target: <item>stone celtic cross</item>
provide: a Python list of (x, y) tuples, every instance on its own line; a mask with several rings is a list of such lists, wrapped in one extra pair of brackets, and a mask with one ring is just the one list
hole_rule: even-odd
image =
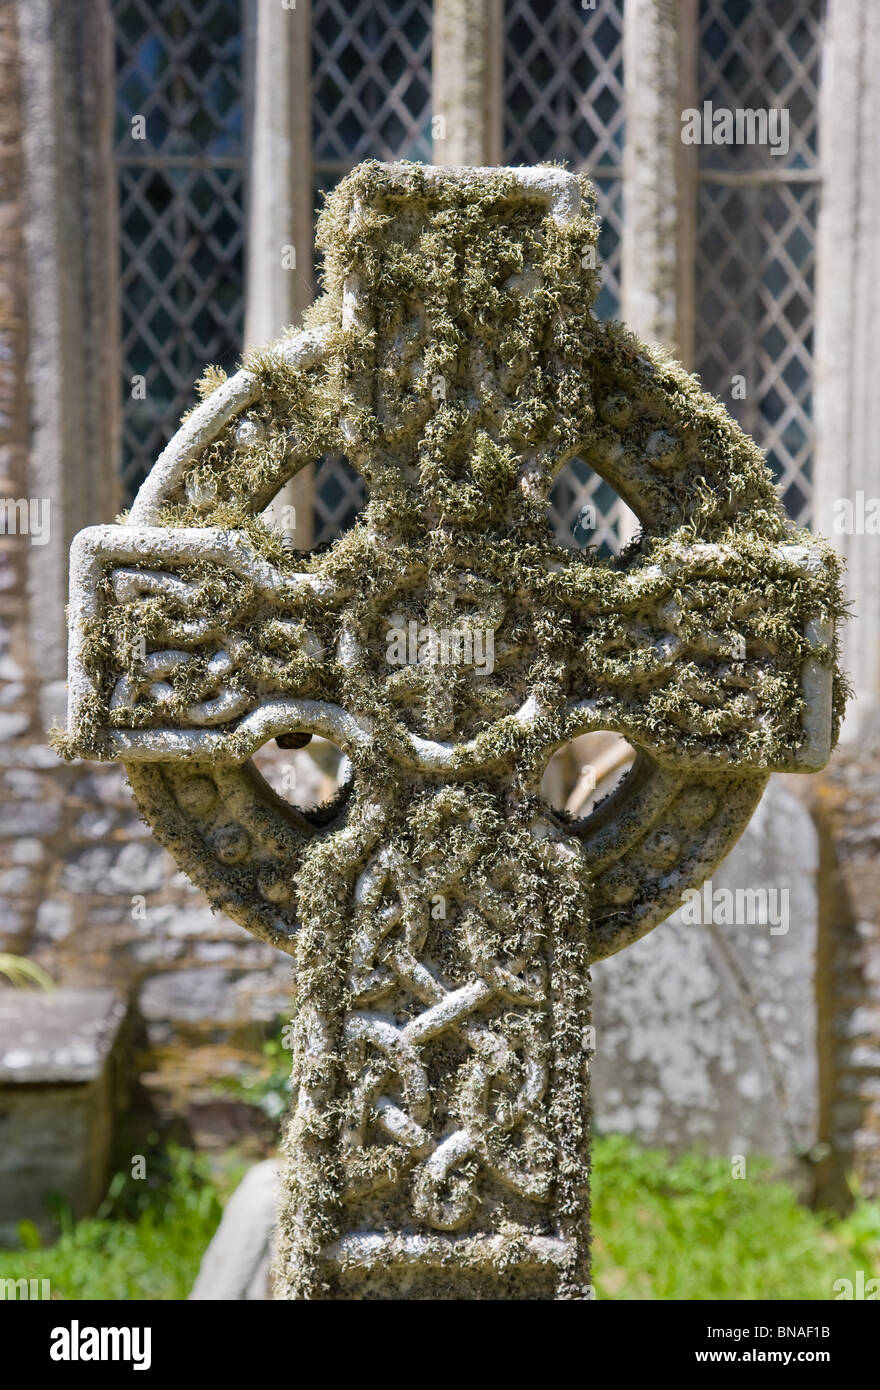
[[(122, 759), (142, 814), (211, 903), (295, 958), (294, 1099), (287, 1134), (277, 1291), (289, 1298), (589, 1298), (589, 964), (633, 942), (667, 916), (735, 843), (773, 769), (811, 771), (827, 760), (842, 701), (833, 663), (840, 583), (829, 551), (787, 523), (760, 451), (677, 364), (591, 313), (597, 287), (593, 190), (586, 179), (558, 169), (443, 169), (365, 164), (331, 194), (321, 220), (325, 291), (301, 330), (252, 355), (232, 379), (205, 378), (204, 396), (154, 466), (123, 525), (93, 527), (77, 536), (72, 553), (69, 756)], [(291, 553), (260, 515), (296, 469), (328, 453), (343, 453), (364, 478), (370, 499), (353, 528), (322, 552)], [(636, 511), (644, 530), (617, 561), (560, 547), (548, 529), (547, 496), (559, 467), (578, 454)], [(638, 750), (623, 784), (582, 822), (558, 814), (540, 798), (541, 777), (554, 750), (589, 730), (618, 730)], [(353, 776), (333, 804), (302, 814), (271, 792), (248, 758), (263, 742), (323, 734), (347, 753)]]

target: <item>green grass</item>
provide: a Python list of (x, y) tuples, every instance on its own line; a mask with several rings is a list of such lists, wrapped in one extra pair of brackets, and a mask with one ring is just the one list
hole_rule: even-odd
[(832, 1299), (835, 1279), (855, 1279), (855, 1270), (863, 1269), (866, 1280), (880, 1273), (880, 1203), (859, 1202), (845, 1221), (800, 1207), (790, 1185), (767, 1178), (768, 1165), (749, 1159), (747, 1178), (733, 1179), (728, 1161), (689, 1154), (676, 1160), (663, 1152), (643, 1150), (621, 1135), (596, 1141), (593, 1184), (594, 1279), (598, 1298), (682, 1300)]
[[(831, 1299), (835, 1279), (854, 1279), (859, 1268), (867, 1279), (880, 1275), (880, 1203), (859, 1202), (845, 1221), (800, 1207), (790, 1186), (768, 1178), (765, 1167), (750, 1159), (748, 1179), (732, 1179), (727, 1161), (693, 1155), (674, 1160), (664, 1153), (644, 1150), (623, 1137), (598, 1138), (594, 1152), (594, 1281), (599, 1299)], [(33, 1226), (22, 1225), (23, 1249), (0, 1253), (0, 1278), (49, 1278), (54, 1298), (132, 1300), (181, 1299), (188, 1295), (204, 1250), (220, 1217), (222, 1206), (243, 1171), (234, 1153), (219, 1166), (185, 1149), (173, 1148), (148, 1155), (149, 1179), (140, 1182), (119, 1174), (99, 1215), (74, 1224), (61, 1212), (62, 1232), (56, 1244), (42, 1248)]]
[(215, 1177), (205, 1157), (183, 1148), (173, 1147), (147, 1155), (148, 1179), (137, 1181), (118, 1173), (98, 1215), (74, 1223), (62, 1207), (55, 1208), (62, 1232), (56, 1243), (44, 1248), (32, 1223), (23, 1222), (20, 1231), (23, 1247), (19, 1252), (0, 1251), (0, 1278), (49, 1278), (53, 1299), (174, 1300), (187, 1298), (204, 1251), (220, 1219), (223, 1204), (245, 1169), (241, 1164)]

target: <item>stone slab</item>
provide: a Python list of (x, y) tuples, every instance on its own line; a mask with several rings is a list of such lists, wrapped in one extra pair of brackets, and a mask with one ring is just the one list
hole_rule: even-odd
[(273, 1238), (279, 1194), (279, 1171), (277, 1161), (269, 1159), (256, 1165), (249, 1170), (229, 1201), (219, 1227), (206, 1252), (190, 1297), (194, 1301), (223, 1300), (255, 1301), (270, 1298), (269, 1278), (273, 1252)]
[(61, 1083), (80, 1084), (94, 1081), (101, 1073), (118, 1034), (126, 1009), (124, 1002), (110, 989), (65, 989), (44, 994), (0, 988), (0, 1085)]
[(46, 1239), (54, 1233), (50, 1199), (60, 1196), (78, 1218), (93, 1211), (105, 1192), (113, 1138), (116, 1099), (115, 1072), (111, 1057), (127, 1007), (111, 990), (65, 989), (39, 994), (9, 989), (0, 990), (0, 1245), (16, 1245), (20, 1221), (33, 1221)]
[(678, 911), (650, 936), (594, 967), (596, 1054), (592, 1074), (594, 1116), (598, 1131), (630, 1133), (646, 1144), (681, 1151), (697, 1145), (717, 1155), (764, 1154), (781, 1159), (811, 1148), (816, 1142), (818, 1120), (817, 1011), (814, 978), (818, 923), (816, 832), (809, 813), (778, 778), (773, 778), (742, 839), (709, 880), (717, 903), (721, 890), (762, 890), (788, 890), (788, 930), (757, 922), (689, 924)]

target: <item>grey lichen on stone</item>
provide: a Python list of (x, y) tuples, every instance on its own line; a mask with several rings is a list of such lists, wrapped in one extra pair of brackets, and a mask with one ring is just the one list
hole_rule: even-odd
[[(833, 629), (842, 607), (837, 564), (829, 548), (787, 522), (760, 450), (678, 364), (595, 316), (595, 200), (589, 181), (559, 169), (483, 170), (362, 164), (329, 197), (319, 227), (326, 289), (300, 331), (248, 356), (236, 377), (206, 376), (199, 405), (157, 463), (124, 525), (81, 533), (72, 560), (71, 719), (67, 755), (123, 758), (143, 815), (214, 904), (297, 958), (295, 1106), (289, 1131), (279, 1284), (290, 1297), (585, 1296), (588, 1287), (586, 1055), (589, 962), (641, 937), (706, 876), (739, 835), (772, 768), (811, 770), (827, 758), (843, 705)], [(352, 529), (321, 553), (292, 554), (259, 514), (296, 469), (327, 452), (343, 453), (365, 479), (370, 499)], [(547, 495), (559, 468), (579, 454), (636, 510), (644, 530), (617, 561), (559, 547), (547, 526)], [(639, 749), (635, 768), (619, 792), (584, 823), (569, 823), (540, 800), (541, 775), (553, 750), (588, 729), (617, 729)], [(318, 815), (300, 814), (274, 796), (246, 759), (262, 741), (294, 729), (335, 739), (351, 760), (352, 782)], [(415, 631), (492, 633), (495, 664), (387, 663), (387, 634)]]

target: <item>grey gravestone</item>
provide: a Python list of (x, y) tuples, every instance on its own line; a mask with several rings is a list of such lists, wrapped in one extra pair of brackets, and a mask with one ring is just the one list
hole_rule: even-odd
[[(742, 831), (772, 769), (811, 771), (827, 759), (842, 702), (834, 682), (833, 625), (841, 604), (832, 552), (788, 524), (759, 450), (679, 366), (591, 314), (598, 283), (593, 188), (562, 169), (443, 169), (365, 164), (331, 194), (319, 228), (326, 288), (302, 332), (251, 356), (233, 379), (206, 378), (206, 397), (156, 463), (124, 526), (91, 528), (76, 539), (71, 556), (70, 735), (58, 741), (67, 755), (123, 759), (138, 803), (160, 839), (217, 906), (296, 959), (292, 1108), (285, 1148), (276, 1289), (286, 1298), (589, 1298), (589, 965), (642, 937), (708, 876)], [(365, 478), (370, 500), (355, 526), (324, 554), (291, 554), (258, 517), (297, 469), (326, 452), (344, 453)], [(639, 515), (645, 531), (618, 563), (556, 545), (546, 519), (554, 473), (576, 453), (597, 469)], [(618, 731), (639, 749), (636, 764), (616, 795), (580, 824), (556, 816), (538, 794), (548, 758), (571, 738), (598, 728)], [(294, 747), (315, 733), (336, 741), (351, 762), (352, 783), (328, 809), (301, 815), (273, 794), (247, 760), (270, 737)]]
[(809, 1151), (817, 1141), (818, 1105), (817, 1013), (815, 981), (818, 910), (816, 876), (818, 855), (817, 836), (808, 810), (778, 779), (773, 778), (739, 843), (702, 889), (696, 912), (673, 914), (661, 930), (594, 967), (593, 988), (597, 1049), (592, 1076), (593, 1113), (599, 1130), (632, 1134), (644, 1143), (677, 1151), (697, 1146), (724, 1156), (766, 1155), (784, 1161)]
[(220, 1226), (207, 1250), (190, 1298), (197, 1301), (264, 1300), (269, 1297), (270, 1273), (272, 1258), (272, 1236), (279, 1193), (278, 1164), (273, 1160), (265, 1160), (250, 1169), (227, 1204)]
[(0, 1244), (16, 1245), (18, 1223), (29, 1218), (45, 1233), (52, 1226), (46, 1198), (55, 1193), (69, 1202), (76, 1216), (92, 1212), (105, 1192), (113, 1137), (115, 1086), (113, 1052), (126, 1010), (123, 1002), (109, 989), (63, 989), (41, 994), (7, 988), (0, 990)]

